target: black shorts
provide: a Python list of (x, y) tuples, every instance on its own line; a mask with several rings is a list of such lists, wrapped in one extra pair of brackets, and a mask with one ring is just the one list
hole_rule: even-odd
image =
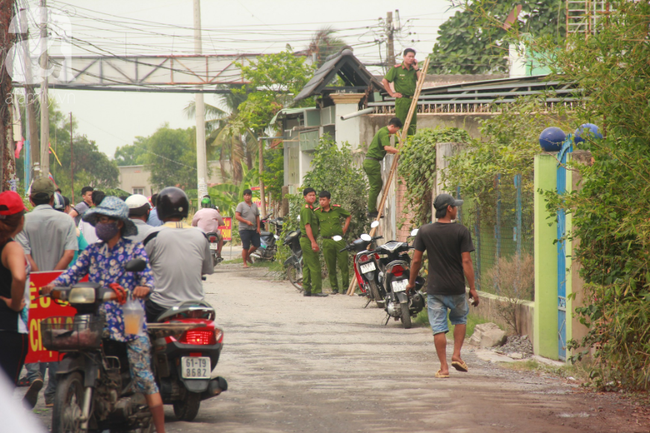
[(255, 230), (239, 230), (242, 246), (244, 250), (248, 250), (252, 242), (253, 247), (260, 248), (260, 237), (259, 233)]

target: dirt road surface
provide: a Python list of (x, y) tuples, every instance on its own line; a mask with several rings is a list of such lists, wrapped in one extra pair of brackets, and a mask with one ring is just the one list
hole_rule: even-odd
[[(231, 389), (218, 397), (203, 402), (198, 416), (194, 422), (177, 422), (170, 406), (166, 407), (167, 432), (177, 433), (374, 432), (474, 432), (479, 433), (502, 432), (621, 432), (649, 432), (650, 426), (646, 419), (636, 413), (638, 406), (616, 394), (595, 394), (559, 378), (532, 372), (516, 372), (483, 360), (469, 347), (463, 353), (470, 370), (467, 374), (452, 370), (450, 379), (435, 379), (433, 375), (439, 367), (430, 329), (422, 327), (406, 330), (392, 320), (384, 327), (385, 312), (376, 308), (363, 309), (363, 298), (340, 295), (323, 298), (304, 298), (288, 282), (274, 280), (263, 267), (245, 270), (239, 265), (221, 265), (206, 283), (207, 300), (216, 308), (218, 321), (225, 331), (224, 349), (219, 364), (213, 374), (225, 377)], [(42, 408), (42, 400), (36, 409), (44, 423), (49, 426), (50, 409)]]

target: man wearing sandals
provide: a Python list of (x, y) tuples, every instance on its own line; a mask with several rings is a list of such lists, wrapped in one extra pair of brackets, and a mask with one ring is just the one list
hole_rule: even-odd
[(470, 299), (475, 307), (480, 303), (475, 287), (473, 266), (470, 254), (474, 249), (469, 230), (461, 224), (455, 224), (459, 206), (463, 204), (463, 200), (457, 200), (448, 194), (439, 194), (434, 201), (437, 222), (425, 225), (419, 230), (414, 242), (415, 251), (411, 265), (410, 279), (406, 291), (413, 290), (417, 276), (421, 266), (423, 254), (426, 250), (429, 260), (427, 286), (428, 312), (429, 319), (434, 336), (434, 342), (441, 367), (435, 375), (436, 378), (449, 378), (449, 365), (446, 358), (446, 334), (449, 330), (447, 323), (447, 312), (454, 329), (454, 349), (451, 359), (451, 366), (462, 372), (468, 372), (468, 367), (461, 357), (461, 349), (464, 341), (469, 304), (466, 296), (466, 282), (470, 289)]

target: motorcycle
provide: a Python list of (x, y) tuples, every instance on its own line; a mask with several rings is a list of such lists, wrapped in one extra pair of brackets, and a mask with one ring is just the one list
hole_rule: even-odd
[[(424, 278), (418, 276), (415, 282), (415, 292), (405, 292), (410, 276), (410, 267), (411, 259), (408, 253), (412, 247), (408, 243), (391, 240), (380, 246), (372, 252), (378, 257), (380, 271), (378, 277), (381, 289), (385, 292), (385, 304), (384, 308), (387, 314), (386, 325), (391, 317), (402, 322), (403, 328), (408, 329), (412, 326), (411, 317), (416, 315), (425, 307), (425, 298), (421, 290), (425, 282)], [(411, 233), (412, 238), (417, 234), (418, 229), (414, 229)]]
[[(379, 308), (383, 308), (385, 293), (378, 280), (379, 271), (378, 260), (379, 258), (377, 254), (368, 250), (368, 245), (378, 239), (382, 239), (382, 236), (371, 237), (367, 234), (362, 234), (359, 239), (355, 240), (339, 251), (341, 252), (346, 251), (356, 253), (353, 263), (355, 275), (362, 295), (368, 297), (368, 301), (364, 307), (365, 309), (373, 300)], [(333, 240), (338, 241), (342, 240), (342, 236), (334, 236)], [(375, 228), (379, 223), (375, 221), (370, 227)]]
[[(77, 311), (74, 317), (50, 317), (41, 322), (42, 341), (45, 348), (64, 354), (56, 372), (58, 380), (52, 414), (52, 433), (72, 433), (96, 430), (153, 432), (153, 424), (145, 395), (133, 390), (125, 343), (102, 339), (104, 318), (100, 307), (104, 302), (117, 299), (116, 291), (110, 287), (105, 287), (98, 283), (79, 283), (70, 287), (55, 287), (49, 296), (57, 302), (67, 302)], [(182, 323), (172, 323), (163, 330), (167, 337), (178, 338), (179, 346), (187, 343), (190, 354), (200, 353), (192, 343), (198, 338), (208, 338), (205, 326), (196, 322)], [(147, 263), (137, 258), (124, 265), (127, 272), (139, 272), (145, 269)], [(216, 395), (222, 391), (221, 385), (228, 387), (224, 379), (218, 378), (211, 380), (205, 396), (212, 392)], [(216, 325), (212, 331), (215, 347), (221, 348), (223, 333)], [(154, 376), (158, 370), (154, 364)]]
[(277, 250), (276, 242), (280, 239), (280, 235), (282, 231), (283, 219), (279, 218), (271, 219), (272, 213), (261, 221), (261, 227), (270, 229), (270, 225), (274, 225), (274, 232), (262, 230), (260, 232), (260, 247), (254, 252), (251, 255), (252, 260), (274, 260)]
[[(219, 258), (218, 249), (219, 234), (215, 232), (210, 232), (206, 233), (207, 238), (208, 238), (210, 250), (212, 257), (214, 266), (218, 265), (224, 259), (220, 256)], [(225, 244), (227, 242), (224, 242), (224, 246)]]
[(287, 235), (283, 241), (283, 245), (288, 246), (291, 251), (291, 256), (284, 262), (284, 266), (288, 278), (294, 287), (300, 291), (303, 291), (302, 283), (303, 277), (302, 270), (303, 258), (300, 243), (301, 229), (293, 230)]
[(152, 340), (152, 355), (156, 380), (159, 385), (161, 396), (164, 404), (172, 404), (175, 415), (179, 420), (192, 421), (197, 415), (202, 401), (216, 396), (228, 389), (227, 381), (221, 377), (211, 378), (211, 373), (218, 363), (222, 347), (223, 332), (215, 322), (215, 309), (205, 301), (189, 301), (169, 309), (159, 316), (156, 323), (148, 323), (148, 330)]

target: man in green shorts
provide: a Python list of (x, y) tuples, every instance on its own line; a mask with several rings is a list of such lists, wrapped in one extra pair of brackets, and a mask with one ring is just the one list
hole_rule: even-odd
[(394, 147), (390, 146), (390, 135), (396, 134), (402, 126), (402, 121), (395, 117), (390, 120), (388, 126), (379, 129), (369, 147), (363, 164), (363, 168), (368, 178), (369, 183), (368, 218), (376, 218), (378, 214), (377, 209), (377, 199), (382, 188), (381, 167), (381, 162), (387, 153), (395, 154), (399, 151)]
[[(413, 95), (414, 95), (420, 74), (415, 57), (416, 51), (410, 48), (404, 50), (402, 63), (393, 67), (386, 75), (382, 81), (383, 86), (390, 96), (396, 98), (395, 103), (395, 114), (404, 124), (409, 111)], [(417, 124), (417, 109), (413, 114), (408, 131), (408, 135), (415, 135)], [(391, 87), (389, 83), (393, 83), (394, 87), (394, 92)]]
[(314, 213), (314, 209), (313, 205), (316, 199), (316, 194), (314, 188), (304, 188), (303, 193), (305, 204), (300, 211), (300, 225), (301, 233), (300, 244), (303, 255), (303, 280), (304, 296), (314, 296), (323, 297), (328, 295), (322, 293), (322, 285), (321, 270), (319, 256), (319, 247), (316, 239), (319, 233), (319, 223)]
[[(323, 254), (325, 259), (331, 285), (332, 294), (343, 293), (347, 288), (349, 284), (348, 259), (348, 253), (339, 251), (347, 246), (345, 240), (336, 241), (331, 238), (335, 236), (342, 236), (347, 232), (352, 215), (337, 204), (331, 204), (331, 196), (330, 192), (324, 190), (319, 193), (319, 202), (320, 206), (314, 212), (319, 222), (320, 233), (323, 239)], [(342, 287), (339, 289), (337, 278), (337, 262), (341, 273)], [(342, 228), (340, 219), (345, 217), (345, 222)]]

